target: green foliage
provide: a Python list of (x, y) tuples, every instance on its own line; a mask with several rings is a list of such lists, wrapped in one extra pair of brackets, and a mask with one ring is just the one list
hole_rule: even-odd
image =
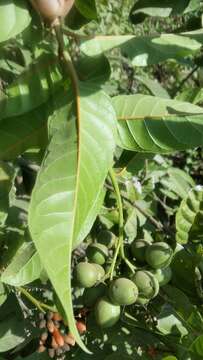
[(116, 48), (120, 48), (123, 54), (129, 58), (133, 66), (146, 66), (156, 64), (171, 59), (179, 60), (184, 57), (197, 53), (201, 46), (201, 41), (199, 37), (200, 33), (194, 34), (188, 33), (184, 35), (168, 34), (163, 34), (159, 36), (147, 36), (137, 37), (132, 35), (118, 36), (99, 36), (81, 43), (81, 49), (83, 53), (89, 56), (97, 56), (105, 52)]
[(202, 197), (203, 191), (201, 186), (196, 186), (195, 188), (191, 189), (189, 193), (185, 199), (183, 199), (176, 215), (176, 227), (177, 231), (176, 235), (176, 239), (178, 243), (185, 244), (189, 241), (193, 242), (197, 242), (202, 240)]
[(162, 17), (166, 18), (169, 16), (173, 16), (186, 13), (192, 11), (197, 10), (199, 7), (199, 0), (190, 0), (192, 1), (185, 0), (178, 2), (174, 0), (168, 0), (164, 2), (164, 4), (159, 0), (146, 0), (142, 1), (140, 0), (136, 2), (131, 11), (131, 21), (135, 24), (143, 21), (147, 16), (158, 17)]
[[(53, 25), (52, 29), (37, 15), (28, 0), (2, 0), (0, 6), (0, 321), (0, 351), (2, 360), (49, 359), (48, 352), (57, 358), (64, 357), (81, 360), (89, 359), (89, 351), (93, 352), (93, 358), (107, 360), (120, 359), (199, 360), (203, 355), (203, 314), (201, 305), (203, 298), (202, 206), (202, 148), (203, 141), (202, 118), (202, 53), (201, 4), (199, 0), (175, 1), (143, 0), (75, 1), (73, 8), (59, 26)], [(46, 330), (49, 338), (43, 342), (41, 335)]]
[(15, 0), (9, 1), (11, 0), (4, 0), (0, 5), (0, 17), (1, 29), (0, 42), (4, 42), (10, 39), (15, 37), (20, 33), (30, 24), (31, 18), (27, 8), (27, 2), (24, 0)]
[(201, 123), (202, 121), (201, 108), (187, 103), (171, 100), (138, 94), (139, 95), (124, 95), (113, 98), (113, 104), (117, 114), (118, 121), (119, 141), (119, 145), (126, 149), (136, 151), (144, 151), (158, 153), (166, 153), (175, 150), (182, 150), (201, 145), (202, 141), (202, 132)]
[(42, 270), (42, 266), (39, 257), (38, 252), (37, 254), (32, 242), (24, 242), (18, 250), (10, 263), (2, 274), (1, 279), (3, 283), (14, 286), (22, 286), (26, 285), (39, 278)]

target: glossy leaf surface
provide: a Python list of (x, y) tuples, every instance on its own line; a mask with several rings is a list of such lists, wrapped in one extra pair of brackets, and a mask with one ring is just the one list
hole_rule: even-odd
[(136, 95), (124, 95), (113, 98), (113, 105), (116, 111), (118, 120), (119, 141), (119, 145), (126, 149), (136, 151), (145, 151), (155, 153), (165, 153), (176, 150), (183, 150), (196, 147), (203, 144), (203, 120), (202, 108), (189, 103), (138, 94)]
[[(68, 106), (64, 103), (57, 112), (55, 129), (37, 180), (32, 196), (29, 218), (29, 225), (32, 237), (34, 241), (44, 267), (65, 310), (71, 331), (80, 345), (84, 348), (76, 330), (73, 315), (71, 293), (71, 257), (72, 249), (78, 245), (88, 233), (97, 215), (103, 199), (103, 185), (113, 158), (115, 127), (115, 114), (109, 99), (103, 92), (94, 92), (91, 84), (91, 87), (80, 85), (80, 97), (77, 110), (77, 123), (74, 103), (70, 97)], [(64, 94), (62, 99), (68, 103), (68, 96)], [(51, 125), (54, 126), (54, 120)]]

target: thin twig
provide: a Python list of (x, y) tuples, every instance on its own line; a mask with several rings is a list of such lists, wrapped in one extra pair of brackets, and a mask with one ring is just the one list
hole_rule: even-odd
[[(146, 210), (142, 209), (137, 203), (132, 201), (128, 198), (126, 196), (124, 192), (122, 190), (120, 193), (124, 200), (134, 207), (144, 215), (158, 230), (163, 230), (163, 225), (159, 222), (151, 215), (146, 212)], [(112, 186), (108, 184), (105, 184), (106, 188), (107, 188), (112, 191), (114, 190)]]
[(199, 67), (199, 65), (196, 65), (183, 80), (182, 80), (180, 84), (175, 90), (173, 96), (174, 94), (174, 98), (177, 94), (178, 93), (179, 93), (183, 86), (189, 79), (198, 69)]
[(54, 312), (56, 310), (53, 307), (46, 304), (38, 300), (29, 293), (26, 289), (22, 287), (18, 287), (17, 290), (22, 294), (32, 303), (42, 312), (45, 313), (45, 311), (44, 309)]
[(82, 40), (89, 40), (95, 37), (92, 35), (88, 35), (78, 34), (69, 30), (62, 28), (62, 30), (63, 34), (69, 37), (70, 37), (74, 38), (76, 42), (80, 42)]

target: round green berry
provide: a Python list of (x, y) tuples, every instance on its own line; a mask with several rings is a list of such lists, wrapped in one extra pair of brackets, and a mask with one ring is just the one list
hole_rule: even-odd
[(153, 298), (158, 294), (159, 290), (159, 285), (158, 281), (152, 273), (148, 271), (144, 270), (139, 270), (133, 275), (132, 280), (136, 285), (138, 289), (139, 293), (139, 297), (142, 298), (149, 299)]
[(109, 296), (112, 302), (118, 305), (130, 305), (136, 302), (138, 295), (138, 289), (134, 282), (126, 278), (119, 278), (111, 282), (109, 289)]
[(145, 253), (147, 248), (150, 244), (150, 242), (146, 240), (142, 239), (140, 240), (134, 240), (131, 245), (131, 252), (133, 256), (138, 262), (143, 263), (145, 262)]
[(112, 304), (108, 298), (107, 297), (103, 297), (99, 299), (95, 306), (95, 316), (96, 322), (99, 326), (103, 328), (107, 328), (111, 327), (119, 321), (120, 317), (120, 311), (121, 313), (120, 306), (118, 305)]
[(156, 242), (158, 243), (154, 243), (147, 248), (146, 250), (145, 257), (148, 264), (154, 269), (163, 268), (169, 266), (173, 256), (173, 251), (172, 249), (167, 243), (163, 242)]
[(98, 276), (98, 272), (94, 265), (86, 262), (81, 262), (79, 263), (78, 263), (74, 270), (74, 279), (76, 283), (79, 287), (88, 288), (94, 286), (97, 281)]
[(87, 255), (89, 261), (100, 265), (103, 265), (108, 257), (108, 250), (106, 246), (102, 244), (97, 243), (89, 245), (86, 251), (86, 255)]

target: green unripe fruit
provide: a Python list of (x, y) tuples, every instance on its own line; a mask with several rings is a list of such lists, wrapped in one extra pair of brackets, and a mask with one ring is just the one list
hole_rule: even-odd
[(109, 248), (109, 249), (113, 247), (111, 246), (114, 246), (116, 238), (115, 233), (114, 235), (111, 231), (105, 230), (104, 230), (100, 232), (97, 238), (98, 243), (102, 244)]
[(95, 264), (103, 265), (108, 257), (108, 250), (106, 246), (102, 244), (96, 243), (98, 244), (93, 244), (89, 245), (86, 251), (86, 254), (90, 262), (97, 263)]
[(146, 250), (145, 257), (148, 264), (154, 269), (163, 268), (169, 266), (170, 263), (172, 259), (173, 254), (173, 250), (172, 249), (167, 243), (163, 242), (156, 242), (158, 243), (154, 243), (147, 248)]
[(170, 267), (166, 267), (166, 268), (159, 269), (152, 271), (153, 274), (158, 281), (159, 282), (159, 286), (163, 286), (170, 282), (170, 281), (172, 277), (172, 271)]
[(134, 240), (131, 245), (131, 252), (133, 256), (134, 257), (140, 262), (142, 263), (145, 262), (145, 253), (147, 248), (150, 244), (150, 242), (146, 240), (142, 239), (140, 240)]
[(111, 282), (109, 290), (109, 297), (114, 304), (121, 305), (130, 305), (136, 302), (138, 295), (138, 289), (134, 282), (126, 278), (120, 278)]
[(95, 318), (98, 325), (103, 328), (107, 328), (111, 327), (115, 324), (117, 323), (120, 318), (120, 306), (118, 305), (112, 304), (108, 298), (106, 297), (101, 297), (103, 298), (99, 299), (95, 306)]
[(94, 265), (96, 269), (97, 273), (97, 281), (100, 281), (105, 275), (105, 271), (103, 267), (101, 265), (93, 263), (92, 265)]
[(97, 281), (98, 276), (98, 272), (94, 265), (86, 262), (81, 262), (79, 263), (78, 263), (74, 270), (74, 279), (76, 283), (79, 287), (88, 288), (94, 286)]
[(83, 295), (83, 301), (85, 306), (90, 307), (94, 306), (99, 298), (100, 298), (104, 295), (106, 290), (106, 286), (103, 284), (98, 284), (100, 285), (91, 288), (85, 289)]
[(148, 271), (144, 270), (139, 270), (133, 275), (132, 280), (136, 285), (138, 288), (139, 294), (138, 301), (139, 299), (140, 298), (151, 299), (155, 297), (158, 294), (159, 290), (159, 285), (158, 281), (152, 273)]

